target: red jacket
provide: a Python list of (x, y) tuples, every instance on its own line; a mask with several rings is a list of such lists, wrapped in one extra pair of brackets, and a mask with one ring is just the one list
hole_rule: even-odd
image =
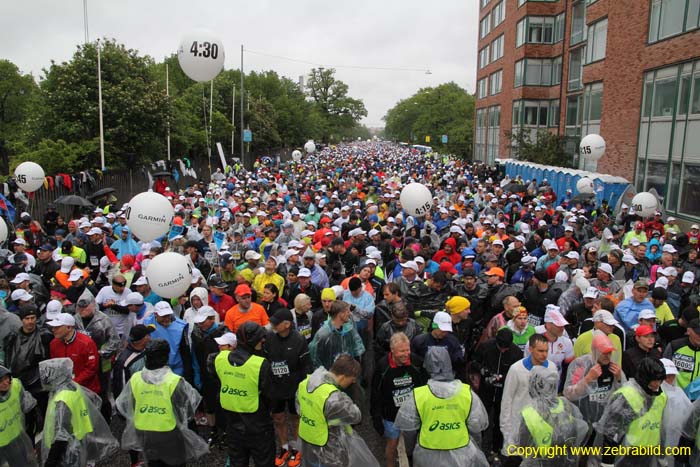
[(68, 343), (54, 338), (50, 344), (50, 358), (70, 358), (73, 362), (74, 367), (73, 372), (75, 382), (99, 394), (101, 389), (98, 377), (100, 366), (100, 357), (95, 343), (91, 338), (86, 335), (76, 331), (73, 339)]
[[(208, 303), (218, 314), (223, 324), (227, 310), (236, 305), (235, 300), (229, 294), (225, 294), (220, 297), (216, 297), (210, 293), (208, 299)], [(218, 302), (214, 300), (218, 298)]]

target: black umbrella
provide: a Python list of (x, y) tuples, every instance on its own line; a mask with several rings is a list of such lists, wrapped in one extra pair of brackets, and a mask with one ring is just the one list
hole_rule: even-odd
[(76, 195), (65, 195), (56, 199), (53, 203), (67, 206), (86, 207), (90, 207), (95, 206), (91, 202), (84, 198)]
[(161, 172), (156, 172), (152, 174), (155, 177), (162, 176), (169, 177), (173, 176), (171, 175), (173, 174), (167, 171), (159, 171)]
[(570, 200), (570, 205), (574, 205), (580, 203), (582, 204), (588, 201), (589, 201), (596, 196), (595, 193), (579, 193)]
[(524, 192), (526, 189), (525, 185), (513, 182), (509, 183), (503, 187), (503, 191), (508, 191), (513, 193), (517, 193)]
[(87, 197), (90, 200), (98, 198), (108, 194), (114, 193), (116, 191), (114, 188), (108, 187), (99, 190), (92, 194)]

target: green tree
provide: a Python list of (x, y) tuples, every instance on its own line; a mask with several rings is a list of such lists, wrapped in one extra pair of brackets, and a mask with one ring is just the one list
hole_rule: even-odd
[(570, 158), (565, 151), (565, 137), (550, 132), (546, 130), (538, 130), (533, 140), (530, 130), (522, 130), (513, 132), (507, 131), (506, 135), (514, 146), (514, 150), (518, 153), (518, 159), (545, 165), (564, 167), (572, 167)]
[[(320, 115), (325, 121), (322, 131), (321, 140), (333, 143), (339, 140), (341, 136), (354, 128), (361, 118), (367, 115), (367, 111), (362, 101), (348, 96), (349, 89), (347, 84), (335, 78), (335, 69), (314, 68), (308, 76), (307, 85), (308, 93)], [(332, 142), (330, 136), (335, 136)]]
[(9, 160), (14, 148), (20, 147), (31, 139), (32, 135), (28, 124), (31, 120), (32, 108), (36, 106), (40, 100), (38, 93), (38, 87), (32, 76), (21, 74), (16, 65), (6, 60), (0, 60), (0, 173), (5, 174), (9, 173)]
[[(401, 100), (384, 116), (386, 137), (393, 140), (417, 144), (424, 144), (426, 136), (430, 136), (430, 145), (436, 150), (469, 157), (471, 153), (473, 134), (474, 97), (456, 84), (451, 82), (432, 88), (423, 88), (411, 97)], [(442, 144), (442, 135), (448, 135), (448, 144)]]
[[(157, 77), (152, 71), (153, 60), (147, 56), (139, 56), (136, 50), (129, 49), (113, 40), (105, 40), (101, 46), (101, 57), (103, 113), (106, 164), (111, 167), (127, 167), (130, 154), (135, 154), (137, 163), (164, 157), (167, 113), (167, 105), (164, 87), (157, 82)], [(45, 137), (56, 141), (61, 139), (69, 143), (79, 143), (99, 137), (97, 61), (97, 51), (95, 42), (79, 46), (71, 61), (58, 64), (53, 61), (40, 85), (46, 101), (48, 109), (45, 121)], [(99, 159), (91, 156), (84, 162), (84, 167), (99, 167)]]

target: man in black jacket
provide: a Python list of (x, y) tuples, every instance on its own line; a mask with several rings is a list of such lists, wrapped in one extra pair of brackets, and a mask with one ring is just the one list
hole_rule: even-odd
[[(394, 425), (396, 415), (401, 405), (412, 392), (414, 388), (425, 385), (428, 378), (426, 371), (422, 368), (422, 363), (417, 355), (411, 353), (409, 338), (404, 334), (400, 332), (392, 335), (390, 341), (390, 352), (378, 361), (372, 381), (371, 401), (370, 412), (375, 430), (386, 439), (385, 455), (387, 467), (393, 467), (395, 463), (396, 451), (398, 445), (400, 432)], [(406, 451), (412, 453), (412, 446), (408, 445)]]
[(50, 244), (43, 244), (37, 251), (36, 264), (32, 272), (35, 274), (40, 276), (47, 289), (51, 287), (51, 280), (54, 276), (56, 272), (60, 269), (60, 265), (53, 259), (53, 252), (55, 248)]
[(218, 435), (225, 431), (225, 418), (222, 413), (220, 417), (215, 416), (220, 412), (219, 396), (220, 386), (217, 377), (208, 371), (208, 363), (211, 354), (219, 353), (219, 345), (215, 339), (231, 331), (222, 323), (216, 323), (215, 319), (217, 314), (213, 307), (207, 306), (202, 306), (197, 311), (194, 318), (194, 328), (191, 335), (193, 369), (195, 374), (194, 382), (203, 398), (205, 412), (208, 426), (211, 431), (208, 437), (210, 444), (218, 440)]
[(237, 346), (234, 351), (218, 353), (215, 363), (216, 372), (221, 384), (220, 403), (227, 416), (226, 443), (232, 466), (248, 466), (251, 458), (257, 466), (274, 466), (275, 450), (275, 436), (270, 415), (270, 398), (274, 384), (270, 362), (261, 357), (263, 346), (267, 336), (265, 329), (256, 323), (249, 321), (238, 327), (237, 334)]
[[(281, 465), (286, 462), (291, 467), (297, 466), (302, 461), (298, 446), (290, 446), (290, 442), (298, 439), (299, 416), (296, 410), (295, 399), (296, 389), (311, 371), (311, 367), (306, 338), (293, 328), (293, 319), (292, 312), (287, 309), (281, 309), (269, 318), (274, 331), (269, 331), (265, 341), (264, 350), (271, 365), (273, 385), (270, 392), (272, 417), (276, 433), (280, 440), (281, 450), (276, 459), (276, 465)], [(287, 422), (288, 418), (292, 429), (291, 436), (288, 432)]]
[(40, 362), (49, 358), (50, 354), (49, 346), (54, 335), (40, 331), (37, 325), (37, 310), (35, 305), (27, 305), (20, 310), (20, 317), (22, 321), (22, 327), (16, 330), (11, 330), (5, 338), (3, 345), (5, 353), (5, 366), (11, 371), (13, 375), (21, 381), (23, 386), (37, 401), (40, 419), (30, 416), (26, 418), (26, 430), (32, 439), (34, 434), (39, 431), (48, 402), (48, 393), (43, 390), (39, 377), (38, 367)]
[(523, 358), (523, 353), (517, 345), (513, 344), (512, 330), (504, 327), (498, 331), (495, 337), (487, 340), (479, 346), (474, 354), (470, 374), (474, 378), (480, 380), (477, 392), (489, 414), (489, 426), (483, 437), (483, 450), (487, 455), (491, 452), (498, 453), (503, 442), (503, 436), (499, 427), (499, 422), (503, 387), (508, 371), (513, 364)]

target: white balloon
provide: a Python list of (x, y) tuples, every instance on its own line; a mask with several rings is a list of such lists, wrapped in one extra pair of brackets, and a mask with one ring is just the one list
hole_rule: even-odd
[(316, 148), (316, 146), (313, 140), (310, 140), (305, 143), (304, 148), (305, 151), (310, 154), (311, 153), (315, 152)]
[(582, 139), (580, 145), (580, 155), (585, 158), (593, 161), (597, 161), (602, 158), (606, 150), (606, 142), (599, 134), (589, 134)]
[(656, 197), (652, 194), (648, 192), (640, 192), (634, 196), (631, 203), (637, 215), (644, 217), (648, 217), (653, 215), (658, 209), (658, 201)]
[(164, 235), (169, 231), (174, 214), (174, 209), (170, 202), (161, 194), (154, 192), (144, 192), (135, 196), (130, 200), (129, 205), (126, 211), (127, 224), (131, 229), (134, 235), (142, 241), (148, 242)]
[(8, 228), (6, 223), (2, 217), (0, 217), (0, 242), (4, 242), (8, 237)]
[(432, 194), (428, 188), (424, 185), (419, 183), (410, 183), (403, 188), (400, 195), (400, 201), (403, 207), (410, 215), (421, 216), (429, 212), (432, 206)]
[(18, 186), (26, 192), (33, 192), (39, 189), (43, 185), (45, 178), (45, 173), (42, 167), (38, 164), (29, 161), (19, 164), (16, 168), (14, 174)]
[(296, 162), (297, 162), (301, 161), (302, 155), (301, 151), (297, 150), (294, 150), (292, 153), (292, 159)]
[(585, 177), (578, 180), (576, 186), (578, 193), (587, 194), (594, 193), (594, 182), (589, 178)]
[(220, 73), (224, 66), (225, 56), (223, 44), (219, 37), (205, 29), (197, 29), (183, 36), (178, 49), (178, 61), (184, 73), (193, 80), (199, 82), (211, 81)]
[(152, 290), (158, 295), (164, 298), (173, 298), (178, 297), (185, 293), (191, 285), (192, 275), (192, 265), (188, 257), (174, 252), (166, 252), (155, 256), (150, 262), (146, 271), (145, 275)]

